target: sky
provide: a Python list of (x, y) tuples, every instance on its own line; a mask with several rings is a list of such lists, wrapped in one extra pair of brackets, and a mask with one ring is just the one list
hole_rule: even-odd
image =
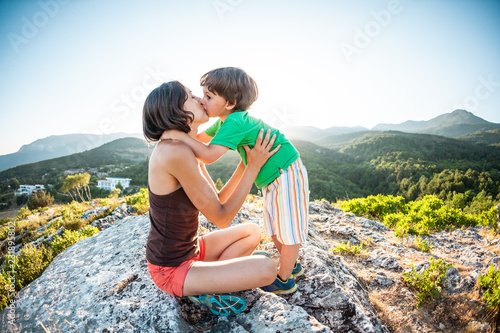
[(250, 110), (251, 114), (280, 129), (289, 126), (314, 126), (320, 128), (336, 126), (362, 126), (369, 129), (380, 123), (401, 123), (408, 120), (427, 120), (459, 108), (465, 109), (490, 122), (500, 123), (500, 1), (468, 0), (307, 0), (185, 0), (181, 1), (157, 0), (39, 0), (0, 0), (0, 155), (16, 152), (23, 145), (48, 136), (75, 133), (109, 134), (117, 132), (142, 133), (142, 107), (148, 93), (163, 82), (177, 79), (201, 96), (200, 77), (209, 70), (229, 66), (240, 67), (255, 79), (259, 88), (259, 97)]

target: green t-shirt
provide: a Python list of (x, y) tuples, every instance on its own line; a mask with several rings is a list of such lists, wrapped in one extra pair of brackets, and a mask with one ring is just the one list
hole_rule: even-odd
[(251, 148), (254, 146), (260, 130), (263, 128), (265, 132), (271, 128), (271, 136), (276, 133), (276, 138), (273, 149), (279, 144), (281, 144), (280, 148), (266, 163), (261, 169), (255, 181), (256, 185), (259, 189), (269, 184), (280, 175), (280, 169), (286, 169), (294, 161), (299, 157), (299, 153), (289, 140), (278, 130), (268, 125), (261, 120), (248, 115), (248, 111), (237, 111), (228, 115), (224, 122), (219, 119), (210, 127), (204, 132), (208, 135), (213, 137), (210, 143), (224, 146), (237, 151), (241, 157), (245, 165), (247, 164), (245, 150), (242, 146), (247, 145)]

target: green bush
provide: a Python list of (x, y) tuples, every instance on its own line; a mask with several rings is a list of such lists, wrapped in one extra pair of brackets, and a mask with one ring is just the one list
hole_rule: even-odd
[(420, 251), (422, 252), (429, 253), (433, 248), (433, 247), (432, 243), (428, 240), (426, 240), (416, 235), (414, 243), (416, 248)]
[(483, 276), (479, 275), (479, 283), (481, 287), (484, 291), (482, 299), (486, 304), (486, 310), (490, 318), (494, 320), (497, 325), (500, 320), (500, 270), (495, 268), (493, 264), (490, 267), (488, 272)]
[(137, 213), (137, 214), (142, 215), (147, 213), (149, 209), (149, 201), (148, 190), (144, 188), (141, 188), (139, 192), (133, 195), (129, 196), (125, 198), (126, 202), (129, 206), (132, 206)]
[(16, 219), (19, 220), (21, 220), (28, 216), (32, 214), (32, 213), (30, 209), (26, 207), (22, 207), (19, 211)]
[(380, 219), (386, 226), (395, 230), (395, 236), (400, 237), (407, 235), (428, 235), (432, 232), (445, 230), (450, 231), (457, 228), (474, 226), (478, 225), (489, 226), (495, 231), (497, 230), (496, 213), (495, 207), (490, 207), (488, 211), (483, 211), (478, 215), (471, 214), (460, 209), (445, 205), (445, 202), (434, 195), (428, 195), (419, 200), (406, 203), (402, 197), (384, 196), (379, 195), (365, 198), (349, 200), (341, 203), (341, 208), (346, 211), (350, 211), (359, 216), (376, 217)]
[(10, 282), (8, 278), (8, 275), (2, 272), (0, 272), (0, 309), (3, 309), (8, 305), (10, 297), (9, 292), (11, 291)]
[(88, 237), (99, 232), (97, 228), (92, 226), (88, 226), (79, 231), (69, 230), (64, 230), (61, 236), (55, 236), (54, 239), (50, 245), (51, 256), (54, 257), (56, 256), (67, 248), (72, 245), (78, 241)]
[(53, 196), (45, 191), (39, 191), (32, 195), (28, 201), (27, 205), (30, 210), (32, 210), (49, 206), (53, 203), (54, 199)]
[(430, 268), (420, 272), (415, 270), (412, 262), (411, 267), (411, 271), (409, 272), (403, 273), (403, 280), (418, 291), (416, 299), (417, 299), (417, 308), (419, 308), (423, 302), (434, 299), (439, 298), (441, 293), (441, 287), (439, 286), (444, 278), (447, 270), (453, 264), (448, 264), (442, 259), (435, 261), (431, 256), (430, 261)]
[[(5, 254), (4, 272), (7, 272), (8, 276), (12, 276), (14, 277), (16, 290), (20, 290), (34, 280), (40, 276), (44, 269), (48, 266), (49, 262), (47, 262), (47, 250), (43, 247), (39, 249), (32, 245), (28, 245), (23, 248), (17, 256), (10, 253)], [(12, 275), (8, 272), (14, 272), (14, 274)]]
[(369, 196), (365, 198), (359, 198), (341, 202), (340, 205), (343, 210), (351, 212), (359, 216), (365, 216), (369, 218), (377, 218), (381, 220), (387, 215), (402, 212), (406, 212), (407, 207), (405, 199), (401, 196), (394, 196), (390, 195), (386, 196), (380, 195), (375, 196)]
[(116, 188), (112, 190), (111, 190), (108, 196), (108, 198), (118, 198), (121, 192), (121, 189), (120, 188)]
[(79, 231), (65, 230), (61, 236), (55, 236), (53, 241), (48, 248), (44, 246), (37, 248), (34, 246), (25, 246), (17, 256), (10, 253), (5, 254), (5, 262), (2, 270), (0, 273), (0, 311), (7, 306), (9, 301), (12, 296), (12, 292), (10, 289), (10, 279), (13, 279), (15, 287), (15, 292), (17, 292), (39, 277), (55, 256), (78, 241), (91, 236), (99, 232), (95, 227), (88, 226)]
[(357, 245), (350, 245), (350, 241), (346, 242), (348, 243), (341, 242), (343, 243), (337, 245), (333, 250), (332, 248), (332, 252), (337, 252), (342, 254), (346, 254), (355, 255), (367, 253), (367, 250), (363, 250), (364, 241), (360, 243), (362, 244), (355, 246)]

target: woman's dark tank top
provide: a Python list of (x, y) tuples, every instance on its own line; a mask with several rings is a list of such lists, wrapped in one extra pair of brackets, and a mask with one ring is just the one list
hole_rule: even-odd
[(146, 258), (152, 264), (164, 267), (176, 267), (185, 261), (191, 259), (199, 253), (199, 249), (197, 233), (198, 227), (198, 218), (199, 212), (188, 197), (182, 187), (166, 195), (157, 195), (151, 192), (148, 185), (150, 209), (149, 207), (150, 225), (150, 230), (146, 247)]

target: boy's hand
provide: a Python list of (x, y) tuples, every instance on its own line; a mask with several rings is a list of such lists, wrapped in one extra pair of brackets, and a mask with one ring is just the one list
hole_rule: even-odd
[(270, 151), (273, 145), (277, 135), (273, 135), (271, 139), (270, 136), (271, 130), (268, 130), (264, 139), (263, 138), (263, 128), (260, 131), (254, 147), (251, 150), (247, 144), (244, 147), (247, 157), (247, 167), (254, 168), (258, 170), (266, 163), (269, 158), (273, 155), (280, 149), (281, 145), (278, 145), (274, 150)]
[(161, 137), (161, 140), (172, 139), (172, 140), (174, 139), (181, 140), (183, 135), (187, 135), (187, 133), (177, 130), (168, 130), (164, 131)]

